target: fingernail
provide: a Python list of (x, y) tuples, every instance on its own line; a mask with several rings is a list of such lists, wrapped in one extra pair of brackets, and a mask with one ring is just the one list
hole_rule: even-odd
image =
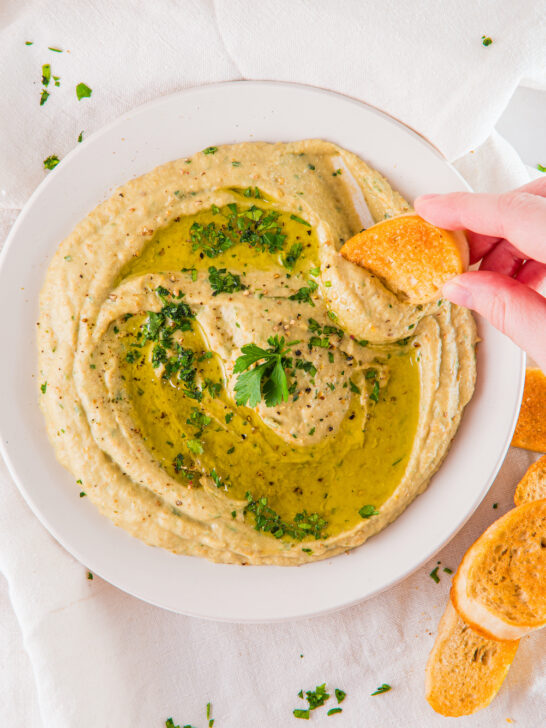
[(438, 197), (441, 195), (435, 194), (426, 194), (418, 197), (415, 201), (415, 203), (420, 202), (427, 201)]
[(472, 294), (470, 290), (454, 281), (447, 281), (442, 288), (442, 293), (447, 299), (456, 304), (464, 307), (471, 308), (472, 306)]

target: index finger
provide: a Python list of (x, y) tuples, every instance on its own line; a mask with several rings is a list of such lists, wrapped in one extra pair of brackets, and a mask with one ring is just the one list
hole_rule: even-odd
[(487, 247), (488, 241), (482, 237), (492, 238), (491, 245), (500, 239), (506, 239), (522, 252), (524, 257), (546, 262), (546, 245), (543, 238), (546, 225), (546, 198), (541, 195), (546, 195), (546, 179), (539, 179), (524, 187), (502, 195), (461, 192), (442, 195), (424, 196), (417, 199), (414, 204), (416, 212), (433, 224), (449, 229), (467, 229), (479, 235), (474, 237), (476, 243), (473, 247)]

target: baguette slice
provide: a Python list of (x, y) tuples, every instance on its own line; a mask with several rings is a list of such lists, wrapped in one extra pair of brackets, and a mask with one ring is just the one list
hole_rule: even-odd
[(516, 506), (533, 500), (546, 499), (546, 455), (544, 455), (531, 465), (517, 486), (514, 496), (514, 501)]
[(501, 642), (487, 639), (476, 632), (461, 619), (449, 601), (446, 610), (439, 624), (437, 637), (427, 663), (425, 684), (427, 700), (434, 710), (444, 716), (457, 716), (468, 715), (487, 706), (499, 690), (515, 655), (519, 641)]
[(546, 452), (546, 375), (538, 368), (527, 368), (526, 373), (523, 397), (519, 415), (511, 445), (537, 452)]
[(388, 288), (411, 304), (419, 305), (438, 299), (441, 295), (441, 288), (446, 281), (468, 269), (469, 255), (467, 239), (463, 231), (448, 231), (436, 227), (414, 213), (408, 213), (384, 220), (350, 238), (341, 249), (341, 255), (351, 262), (367, 269), (383, 281)]
[(451, 601), (462, 619), (476, 631), (489, 639), (508, 640), (518, 639), (546, 624), (546, 498), (517, 506), (491, 525), (466, 553), (453, 580), (451, 591)]

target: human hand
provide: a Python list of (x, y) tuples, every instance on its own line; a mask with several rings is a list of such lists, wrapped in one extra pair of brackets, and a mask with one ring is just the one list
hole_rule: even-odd
[(472, 309), (481, 314), (534, 358), (542, 369), (546, 371), (546, 176), (512, 191), (499, 195), (462, 192), (440, 195), (423, 195), (414, 202), (416, 212), (431, 223), (447, 229), (466, 229), (470, 250), (470, 263), (481, 261), (479, 270), (467, 272), (447, 282), (442, 289), (443, 296), (452, 302)]

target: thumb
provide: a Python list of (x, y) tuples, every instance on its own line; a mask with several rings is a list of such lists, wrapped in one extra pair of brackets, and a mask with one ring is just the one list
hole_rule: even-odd
[(487, 271), (475, 271), (465, 273), (447, 282), (442, 291), (444, 296), (454, 303), (474, 310), (488, 320), (491, 324), (504, 333), (535, 359), (544, 372), (546, 369), (546, 298), (517, 280), (498, 273)]

